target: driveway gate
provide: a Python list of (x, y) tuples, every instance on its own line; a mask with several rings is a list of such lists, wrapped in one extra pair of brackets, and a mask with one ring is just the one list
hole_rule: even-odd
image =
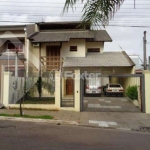
[[(110, 79), (115, 78), (117, 78), (119, 81), (119, 83), (124, 82), (122, 83), (127, 84), (127, 81), (130, 86), (130, 81), (133, 81), (130, 79), (140, 79), (138, 80), (140, 85), (139, 89), (140, 87), (140, 91), (141, 107), (141, 112), (145, 113), (145, 90), (144, 75), (142, 74), (111, 74), (107, 75), (100, 75), (100, 77), (106, 77)], [(85, 81), (86, 80), (82, 79), (80, 81), (80, 94), (81, 100), (80, 98), (81, 103), (81, 105), (80, 103), (81, 109), (79, 110), (84, 111), (84, 105), (86, 102), (86, 100), (84, 104), (84, 100), (85, 86)], [(98, 104), (95, 104), (95, 107), (98, 107)], [(132, 82), (131, 85), (133, 85)], [(92, 103), (91, 106), (92, 108)], [(92, 110), (95, 111), (97, 110)], [(102, 98), (101, 96), (100, 98)], [(129, 79), (131, 80), (128, 80)]]

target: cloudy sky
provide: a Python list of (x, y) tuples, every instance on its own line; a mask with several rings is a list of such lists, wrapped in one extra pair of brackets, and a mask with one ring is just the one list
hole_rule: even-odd
[[(125, 0), (124, 4), (121, 7), (119, 11), (118, 10), (114, 17), (110, 22), (109, 25), (105, 28), (113, 39), (113, 42), (105, 44), (105, 51), (118, 51), (125, 50), (128, 54), (133, 55), (139, 55), (143, 60), (143, 32), (147, 30), (147, 57), (150, 56), (150, 0), (135, 0), (135, 6), (134, 4), (134, 0)], [(82, 13), (82, 4), (77, 4), (75, 9), (73, 12), (70, 8), (69, 12), (62, 15), (62, 11), (65, 1), (66, 0), (25, 0), (0, 0), (0, 25), (4, 24), (21, 23), (33, 22), (56, 21), (79, 21), (81, 17)], [(100, 28), (103, 29), (103, 27)]]

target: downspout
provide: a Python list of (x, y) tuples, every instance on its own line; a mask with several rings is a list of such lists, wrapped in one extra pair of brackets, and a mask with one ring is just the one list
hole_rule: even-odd
[(39, 77), (41, 77), (41, 43), (39, 43)]
[(42, 87), (42, 83), (41, 70), (41, 43), (39, 43), (39, 77), (37, 85), (38, 84), (39, 100), (41, 100)]

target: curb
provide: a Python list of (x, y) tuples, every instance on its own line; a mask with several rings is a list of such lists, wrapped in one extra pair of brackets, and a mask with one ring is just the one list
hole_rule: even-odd
[(0, 116), (0, 120), (5, 120), (14, 121), (18, 121), (31, 122), (46, 123), (54, 124), (61, 125), (61, 124), (64, 125), (77, 125), (79, 124), (75, 121), (69, 121), (61, 120), (57, 120), (51, 119), (53, 120), (43, 119), (37, 119), (27, 118), (13, 117), (8, 117)]

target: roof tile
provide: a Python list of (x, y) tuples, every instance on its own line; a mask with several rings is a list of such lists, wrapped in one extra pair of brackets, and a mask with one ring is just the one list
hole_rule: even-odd
[(110, 67), (114, 66), (113, 67), (133, 66), (135, 65), (131, 59), (127, 57), (125, 52), (103, 52), (105, 53), (95, 54), (87, 54), (87, 56), (85, 57), (69, 57), (64, 60), (63, 68), (64, 67), (94, 67), (92, 66), (97, 67)]
[(66, 42), (70, 40), (72, 38), (83, 38), (88, 40), (86, 41), (110, 41), (111, 43), (112, 39), (111, 38), (105, 30), (98, 30), (94, 31), (90, 30), (85, 30), (81, 31), (82, 30), (78, 31), (58, 31), (44, 32), (40, 32), (35, 34), (31, 35), (33, 36), (27, 37), (33, 41), (31, 42)]

